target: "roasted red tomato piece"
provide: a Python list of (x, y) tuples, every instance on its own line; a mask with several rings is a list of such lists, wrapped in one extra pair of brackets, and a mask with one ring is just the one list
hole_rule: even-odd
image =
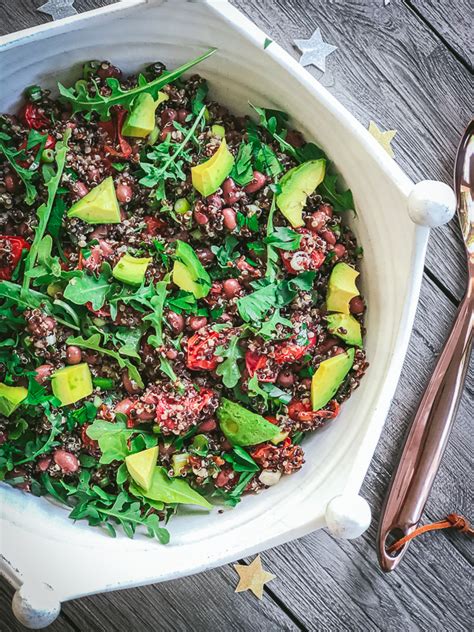
[(112, 156), (126, 159), (130, 157), (132, 153), (132, 148), (128, 141), (123, 138), (122, 132), (125, 116), (127, 115), (127, 111), (122, 106), (114, 106), (111, 110), (111, 121), (100, 122), (99, 125), (107, 134), (110, 138), (119, 148), (119, 150), (108, 144), (104, 144), (104, 151)]
[(302, 237), (299, 249), (295, 251), (286, 251), (280, 250), (280, 256), (287, 271), (291, 274), (298, 274), (305, 271), (319, 269), (324, 262), (326, 255), (326, 242), (318, 236), (303, 228), (299, 228), (297, 231)]
[(32, 129), (39, 130), (43, 129), (48, 126), (51, 122), (44, 113), (40, 109), (37, 105), (31, 103), (27, 103), (20, 111), (19, 117), (28, 127)]
[(257, 352), (251, 351), (247, 351), (245, 355), (245, 360), (247, 371), (250, 377), (253, 377), (256, 373), (258, 381), (265, 382), (275, 382), (278, 374), (278, 369), (274, 365), (273, 359), (266, 355), (260, 354)]
[(24, 249), (29, 250), (30, 246), (23, 237), (17, 236), (10, 236), (0, 235), (0, 280), (10, 280), (15, 269), (20, 259)]
[(213, 370), (217, 367), (218, 363), (217, 359), (214, 354), (220, 340), (220, 336), (218, 332), (210, 331), (204, 329), (199, 331), (188, 340), (187, 351), (187, 365), (190, 370)]
[(297, 344), (294, 340), (285, 341), (276, 345), (273, 354), (273, 356), (278, 364), (293, 363), (301, 359), (316, 343), (316, 336), (308, 338), (308, 343), (304, 345)]

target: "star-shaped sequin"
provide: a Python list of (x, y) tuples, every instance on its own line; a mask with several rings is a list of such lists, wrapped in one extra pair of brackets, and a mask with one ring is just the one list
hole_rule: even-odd
[(41, 12), (45, 13), (51, 16), (55, 20), (64, 18), (72, 16), (77, 14), (77, 10), (73, 6), (75, 0), (48, 0), (44, 5), (40, 6), (37, 10)]
[(263, 598), (263, 589), (265, 584), (275, 578), (276, 576), (263, 570), (260, 555), (256, 555), (258, 556), (248, 565), (234, 564), (234, 567), (238, 574), (240, 579), (235, 592), (242, 592), (247, 590), (251, 590), (259, 600)]
[(374, 121), (370, 121), (368, 131), (377, 141), (389, 155), (392, 158), (394, 158), (394, 154), (393, 150), (391, 146), (391, 142), (395, 136), (398, 130), (390, 130), (384, 131), (380, 130)]
[(308, 40), (300, 39), (294, 40), (295, 45), (302, 53), (300, 60), (300, 64), (304, 66), (313, 65), (323, 72), (325, 72), (326, 57), (337, 49), (337, 47), (327, 43), (322, 40), (320, 29), (318, 27)]

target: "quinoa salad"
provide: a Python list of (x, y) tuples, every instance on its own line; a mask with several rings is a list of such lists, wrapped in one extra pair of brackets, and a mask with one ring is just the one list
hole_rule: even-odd
[(69, 518), (101, 527), (114, 537), (120, 528), (131, 538), (137, 531), (168, 543), (167, 522), (183, 503), (204, 513), (236, 506), (245, 494), (261, 492), (303, 467), (306, 435), (332, 422), (368, 368), (363, 345), (365, 303), (357, 286), (362, 250), (344, 219), (354, 208), (352, 194), (338, 183), (338, 176), (324, 152), (292, 127), (286, 113), (249, 104), (247, 115), (235, 115), (207, 94), (213, 83), (189, 71), (216, 51), (212, 49), (172, 71), (157, 61), (130, 77), (107, 61), (87, 61), (74, 87), (59, 85), (55, 93), (36, 85), (27, 88), (18, 113), (0, 115), (0, 481), (37, 496), (45, 495), (70, 508)]

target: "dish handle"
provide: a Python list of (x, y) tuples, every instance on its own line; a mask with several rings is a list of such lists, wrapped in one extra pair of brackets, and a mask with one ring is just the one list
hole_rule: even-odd
[(421, 226), (428, 227), (435, 227), (440, 226), (450, 221), (454, 216), (456, 209), (456, 198), (453, 190), (447, 185), (441, 182), (433, 180), (424, 180), (414, 185), (408, 197), (408, 213), (413, 222)]

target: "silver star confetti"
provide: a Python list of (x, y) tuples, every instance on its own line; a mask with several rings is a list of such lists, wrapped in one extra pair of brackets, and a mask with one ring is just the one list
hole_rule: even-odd
[(308, 40), (300, 39), (294, 40), (295, 45), (302, 53), (300, 60), (300, 64), (304, 66), (313, 65), (325, 73), (325, 67), (326, 57), (337, 49), (337, 47), (327, 43), (322, 40), (320, 29), (318, 27)]
[(48, 0), (44, 5), (40, 6), (37, 10), (46, 14), (48, 14), (55, 20), (60, 19), (71, 16), (77, 14), (77, 10), (73, 6), (75, 0)]

